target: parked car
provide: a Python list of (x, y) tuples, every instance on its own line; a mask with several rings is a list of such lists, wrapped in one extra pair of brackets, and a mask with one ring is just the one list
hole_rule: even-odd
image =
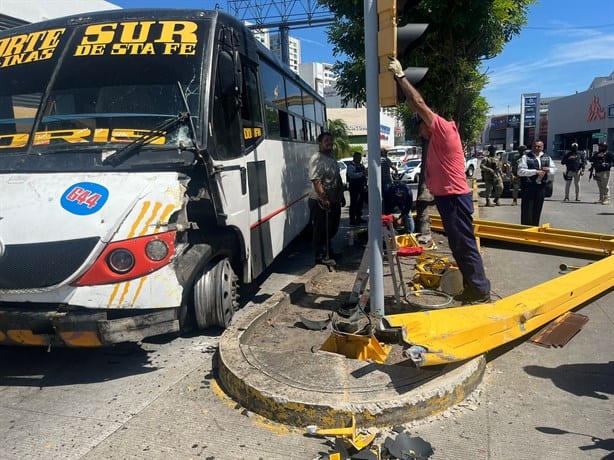
[(466, 157), (465, 160), (465, 169), (466, 177), (471, 178), (473, 178), (475, 174), (479, 167), (479, 159), (476, 157)]
[(387, 150), (388, 156), (395, 165), (399, 171), (400, 170), (404, 169), (407, 162), (411, 160), (421, 159), (421, 155), (422, 151), (421, 147), (413, 146), (397, 146)]
[(414, 159), (406, 162), (404, 168), (397, 173), (393, 174), (393, 179), (398, 180), (404, 183), (417, 183), (419, 180), (419, 176), (421, 169), (422, 159)]

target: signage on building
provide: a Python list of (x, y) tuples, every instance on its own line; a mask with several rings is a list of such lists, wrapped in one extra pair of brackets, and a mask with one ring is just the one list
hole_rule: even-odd
[(391, 128), (389, 126), (381, 125), (380, 123), (380, 140), (387, 141), (391, 140), (390, 139)]
[(491, 129), (495, 130), (498, 129), (505, 129), (507, 126), (507, 117), (503, 116), (500, 116), (496, 117), (492, 117), (491, 120)]
[(601, 105), (598, 96), (594, 96), (592, 101), (588, 108), (588, 112), (587, 121), (590, 122), (599, 120), (603, 120), (605, 117), (605, 109)]
[(514, 128), (519, 126), (520, 124), (520, 115), (516, 114), (512, 115), (508, 115), (507, 118), (507, 127), (510, 127)]
[(538, 96), (533, 96), (525, 96), (524, 100), (524, 104), (525, 108), (528, 107), (535, 107), (537, 104)]
[(535, 130), (538, 125), (539, 119), (540, 93), (530, 93), (526, 94), (522, 94), (521, 99), (520, 127), (519, 138), (519, 144), (525, 144), (524, 140), (525, 128), (529, 128), (529, 137), (534, 140)]

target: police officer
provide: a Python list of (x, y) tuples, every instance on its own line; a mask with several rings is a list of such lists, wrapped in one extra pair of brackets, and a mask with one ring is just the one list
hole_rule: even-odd
[(610, 170), (614, 163), (614, 154), (607, 151), (607, 144), (604, 142), (599, 142), (598, 151), (593, 154), (590, 159), (592, 166), (591, 168), (594, 172), (594, 178), (597, 183), (599, 191), (599, 199), (598, 203), (605, 205), (609, 204), (609, 188)]
[(365, 199), (367, 178), (366, 175), (366, 169), (362, 162), (362, 156), (361, 152), (357, 151), (353, 153), (353, 161), (347, 165), (347, 173), (349, 188), (350, 201), (349, 214), (350, 225), (358, 225), (367, 222), (362, 216), (363, 207)]
[(565, 187), (565, 194), (564, 201), (569, 201), (569, 193), (572, 181), (574, 182), (575, 188), (575, 201), (580, 201), (579, 192), (579, 184), (580, 178), (584, 173), (586, 162), (583, 151), (578, 151), (578, 144), (574, 142), (571, 145), (571, 150), (564, 155), (561, 161), (562, 164), (566, 166), (566, 172), (564, 173)]
[(486, 206), (491, 206), (490, 199), (494, 188), (495, 195), (494, 204), (499, 206), (499, 199), (503, 190), (503, 181), (500, 160), (495, 156), (496, 150), (492, 145), (488, 147), (489, 156), (480, 162), (480, 167), (486, 188), (485, 192), (486, 194)]
[(539, 226), (539, 222), (544, 202), (547, 182), (552, 180), (557, 171), (554, 163), (550, 157), (544, 152), (544, 145), (541, 140), (537, 140), (533, 145), (533, 151), (525, 153), (521, 158), (518, 165), (518, 174), (521, 178), (522, 190), (521, 215), (521, 225)]

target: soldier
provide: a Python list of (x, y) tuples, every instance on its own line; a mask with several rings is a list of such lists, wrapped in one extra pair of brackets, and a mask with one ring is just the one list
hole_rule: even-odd
[(494, 203), (496, 206), (500, 206), (499, 199), (503, 190), (503, 181), (500, 160), (495, 157), (496, 150), (494, 146), (490, 145), (488, 149), (489, 154), (487, 158), (483, 159), (480, 166), (486, 187), (485, 194), (486, 192), (486, 206), (491, 206), (490, 199), (494, 187), (495, 196)]
[(526, 149), (526, 145), (520, 145), (518, 148), (518, 153), (513, 155), (511, 158), (511, 177), (512, 199), (512, 206), (517, 206), (517, 199), (519, 195), (520, 187), (520, 178), (518, 175), (518, 163), (520, 159), (525, 153)]

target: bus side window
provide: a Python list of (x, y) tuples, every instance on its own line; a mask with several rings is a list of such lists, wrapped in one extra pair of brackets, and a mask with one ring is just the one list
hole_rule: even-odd
[(287, 112), (282, 110), (279, 110), (278, 112), (280, 124), (280, 134), (281, 138), (286, 138), (284, 139), (290, 138), (291, 134), (290, 133), (290, 121), (289, 116)]
[(260, 95), (256, 71), (255, 68), (243, 65), (243, 85), (241, 109), (241, 115), (243, 126), (243, 135), (246, 150), (249, 150), (257, 145), (264, 138), (262, 110), (260, 99)]
[(227, 51), (220, 48), (218, 58), (215, 80), (214, 97), (212, 111), (212, 135), (215, 147), (211, 149), (211, 154), (215, 159), (220, 160), (236, 158), (242, 156), (242, 138), (239, 114), (239, 95), (235, 79), (236, 72), (232, 55)]

